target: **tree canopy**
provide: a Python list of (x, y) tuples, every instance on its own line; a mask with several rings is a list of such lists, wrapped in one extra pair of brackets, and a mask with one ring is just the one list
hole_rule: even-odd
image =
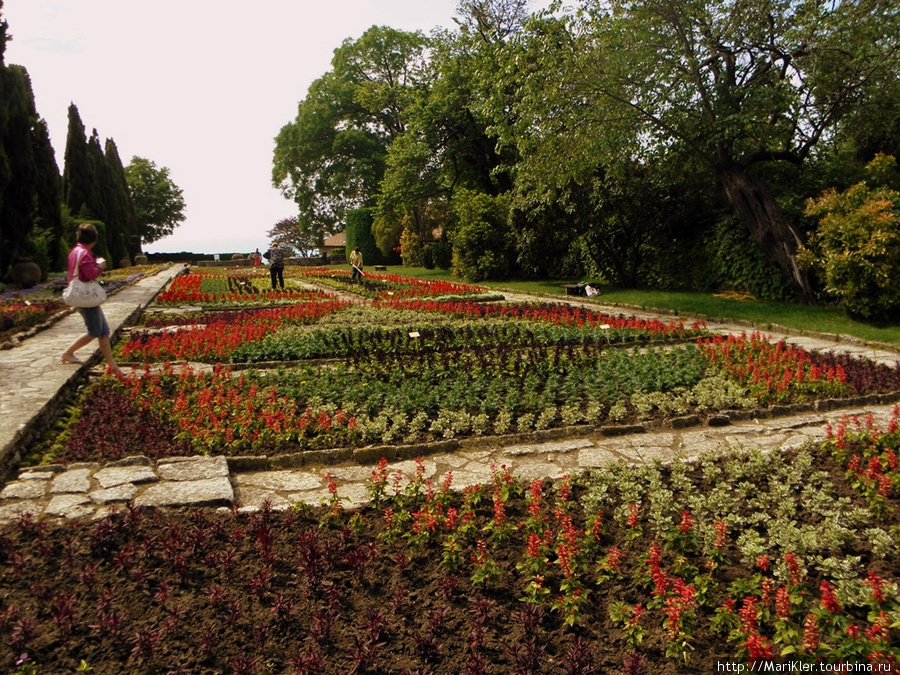
[(142, 243), (151, 243), (171, 234), (184, 219), (185, 204), (182, 190), (172, 181), (169, 167), (158, 167), (153, 161), (134, 155), (129, 164), (124, 170), (134, 208), (137, 231)]
[(829, 3), (780, 0), (616, 0), (612, 2), (587, 0), (577, 13), (560, 18), (552, 11), (535, 20), (502, 77), (518, 86), (517, 101), (505, 131), (525, 159), (521, 167), (533, 179), (558, 183), (622, 156), (652, 161), (663, 154), (691, 156), (716, 176), (729, 203), (764, 252), (785, 272), (802, 298), (810, 299), (814, 292), (808, 275), (796, 264), (796, 254), (803, 241), (802, 233), (783, 215), (756, 165), (775, 162), (801, 163), (809, 158), (814, 148), (833, 137), (840, 120), (866, 102), (866, 92), (886, 77), (897, 77), (900, 22), (897, 3), (886, 0)]
[(384, 172), (386, 153), (391, 141), (405, 130), (404, 112), (415, 89), (425, 85), (424, 53), (429, 40), (421, 34), (374, 26), (354, 41), (348, 39), (335, 51), (331, 70), (310, 85), (306, 98), (299, 103), (297, 117), (282, 128), (275, 140), (273, 184), (297, 204), (301, 228), (317, 236), (319, 244), (328, 234), (342, 230), (344, 216), (348, 210), (373, 204)]

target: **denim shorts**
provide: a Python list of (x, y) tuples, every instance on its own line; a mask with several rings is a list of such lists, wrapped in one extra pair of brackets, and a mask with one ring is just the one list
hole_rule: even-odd
[(88, 335), (93, 338), (97, 338), (110, 336), (110, 330), (102, 310), (100, 306), (85, 308), (77, 308), (84, 321), (87, 329)]

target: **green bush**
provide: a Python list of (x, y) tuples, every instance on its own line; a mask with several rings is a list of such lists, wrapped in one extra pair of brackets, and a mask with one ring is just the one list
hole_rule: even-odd
[(788, 301), (793, 298), (793, 292), (783, 273), (765, 257), (746, 228), (733, 215), (719, 219), (704, 239), (702, 246), (703, 265), (700, 286), (704, 290), (728, 289), (748, 292), (754, 296), (765, 300)]
[(374, 219), (374, 210), (369, 208), (360, 208), (348, 212), (346, 216), (346, 254), (348, 261), (351, 252), (358, 246), (362, 254), (364, 265), (386, 264), (388, 261), (377, 246), (372, 230), (372, 226)]
[(426, 245), (422, 250), (422, 264), (425, 269), (432, 270), (436, 268), (435, 259), (434, 244)]
[(453, 248), (446, 237), (443, 237), (437, 241), (424, 247), (422, 251), (422, 264), (427, 269), (435, 269), (435, 267), (445, 270), (449, 270), (452, 265), (452, 260)]
[[(900, 316), (900, 284), (895, 277), (900, 264), (900, 193), (885, 187), (873, 188), (863, 181), (842, 192), (827, 190), (821, 197), (809, 201), (806, 214), (819, 218), (818, 228), (810, 240), (809, 250), (801, 256), (801, 262), (817, 269), (822, 277), (827, 292), (840, 300), (849, 315), (868, 320), (884, 320)], [(884, 162), (886, 158), (876, 158), (873, 163)]]
[(514, 244), (511, 229), (508, 222), (509, 214), (509, 199), (503, 195), (492, 197), (486, 194), (462, 190), (452, 201), (457, 224), (453, 239), (453, 266), (464, 279), (475, 281), (507, 277), (512, 272), (514, 255)]

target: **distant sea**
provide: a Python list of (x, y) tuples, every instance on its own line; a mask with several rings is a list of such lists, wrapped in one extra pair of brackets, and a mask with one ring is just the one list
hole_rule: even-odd
[[(161, 240), (142, 247), (145, 253), (180, 253), (184, 252), (198, 254), (228, 254), (239, 253), (248, 254), (254, 252), (257, 248), (263, 253), (269, 248), (270, 242), (267, 238), (253, 239), (249, 239), (195, 240), (171, 241)], [(318, 251), (313, 251), (309, 254), (315, 255)]]

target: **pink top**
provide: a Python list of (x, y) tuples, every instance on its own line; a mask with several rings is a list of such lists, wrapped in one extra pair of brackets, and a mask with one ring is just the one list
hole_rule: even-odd
[[(80, 243), (71, 250), (68, 259), (68, 280), (70, 283), (76, 273), (76, 265), (78, 265), (78, 276), (81, 281), (88, 282), (96, 279), (101, 275), (102, 271), (96, 262), (96, 258), (87, 247)], [(78, 262), (80, 256), (80, 265)]]

